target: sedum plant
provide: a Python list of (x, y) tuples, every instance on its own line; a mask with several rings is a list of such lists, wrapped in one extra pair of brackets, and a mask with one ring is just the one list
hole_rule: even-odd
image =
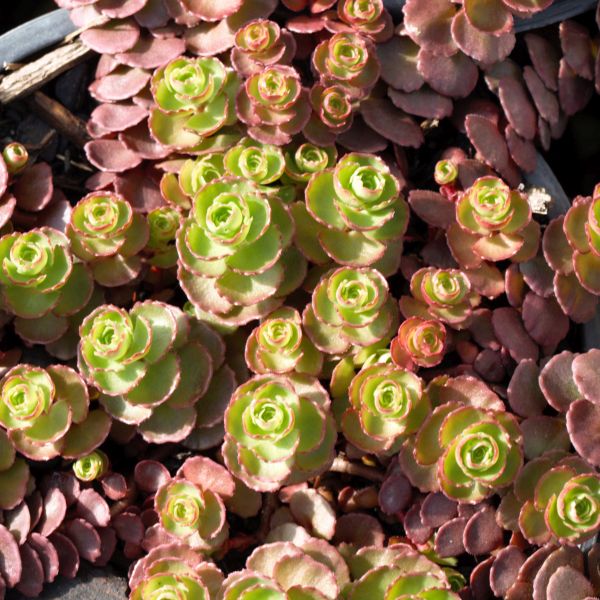
[(518, 525), (525, 538), (531, 542), (540, 545), (549, 541), (572, 545), (579, 544), (595, 535), (600, 529), (600, 476), (580, 457), (556, 451), (547, 453), (527, 463), (515, 481), (513, 493), (520, 507), (518, 514)]
[(155, 547), (145, 556), (136, 562), (129, 576), (129, 585), (131, 589), (130, 600), (154, 600), (158, 598), (176, 598), (182, 600), (214, 600), (219, 592), (223, 578), (221, 571), (201, 554), (183, 544), (169, 543)]
[(338, 16), (340, 20), (358, 32), (370, 37), (379, 42), (383, 41), (391, 36), (392, 23), (390, 15), (385, 9), (383, 0), (339, 0), (337, 7)]
[(245, 356), (247, 365), (254, 373), (261, 374), (273, 373), (280, 374), (295, 372), (309, 375), (318, 376), (323, 366), (323, 356), (303, 331), (301, 315), (297, 310), (289, 307), (282, 307), (269, 315), (255, 328), (246, 341)]
[(510, 259), (518, 262), (532, 258), (537, 252), (540, 234), (539, 226), (531, 220), (531, 210), (527, 201), (520, 192), (513, 190), (499, 178), (490, 176), (477, 179), (468, 189), (463, 192), (456, 204), (456, 223), (449, 226), (447, 234), (448, 244), (455, 258), (462, 266), (473, 268), (479, 266), (485, 260), (494, 262)]
[(356, 269), (344, 267), (328, 272), (313, 291), (311, 304), (306, 307), (303, 314), (303, 326), (314, 344), (320, 351), (328, 354), (339, 355), (372, 345), (390, 338), (397, 325), (397, 308), (394, 300), (389, 293), (387, 281), (377, 270), (368, 268)]
[(251, 600), (257, 597), (262, 597), (274, 600), (286, 600), (292, 598), (300, 598), (308, 600), (335, 599), (340, 597), (344, 585), (348, 583), (348, 570), (339, 552), (325, 541), (306, 536), (306, 539), (292, 542), (274, 542), (265, 544), (254, 550), (247, 560), (245, 569), (233, 573), (224, 580), (222, 593), (224, 598), (235, 598), (241, 600)]
[(0, 426), (6, 430), (12, 443), (21, 454), (33, 460), (45, 461), (60, 456), (67, 458), (79, 458), (96, 449), (107, 437), (110, 427), (110, 418), (101, 410), (89, 410), (89, 396), (86, 384), (77, 372), (65, 365), (52, 365), (45, 369), (25, 364), (10, 369), (0, 383)]
[(246, 77), (262, 71), (265, 67), (276, 64), (289, 64), (294, 56), (296, 48), (295, 37), (286, 30), (281, 28), (276, 22), (266, 19), (258, 19), (250, 22), (239, 29), (235, 35), (235, 45), (231, 52), (231, 63), (241, 76)]
[[(194, 207), (178, 232), (177, 245), (179, 257), (179, 277), (181, 285), (190, 300), (197, 308), (219, 320), (233, 324), (242, 324), (268, 313), (283, 302), (281, 296), (293, 290), (302, 281), (294, 281), (294, 277), (303, 277), (302, 260), (291, 246), (293, 222), (285, 206), (277, 197), (267, 194), (251, 180), (235, 177), (225, 177), (211, 182), (202, 188), (194, 198)], [(291, 261), (296, 261), (294, 270), (285, 267)]]
[(343, 87), (351, 98), (359, 100), (368, 96), (380, 75), (380, 68), (374, 46), (370, 40), (357, 33), (340, 32), (335, 34), (327, 40), (322, 41), (315, 49), (312, 58), (312, 64), (319, 77), (321, 82), (325, 87), (338, 86)]
[(149, 230), (149, 234), (148, 241), (146, 245), (145, 252), (148, 256), (148, 263), (153, 266), (163, 269), (167, 269), (176, 266), (178, 256), (175, 243), (176, 239), (176, 235), (181, 223), (182, 218), (180, 210), (172, 206), (161, 206), (148, 213), (147, 219)]
[(320, 172), (333, 167), (335, 165), (337, 157), (337, 150), (335, 146), (329, 146), (321, 147), (311, 143), (306, 142), (298, 145), (292, 144), (284, 149), (285, 167), (284, 177), (299, 187), (304, 187), (308, 182), (313, 174)]
[(107, 455), (101, 450), (97, 449), (77, 459), (72, 465), (72, 469), (77, 479), (83, 482), (91, 482), (99, 479), (108, 473), (110, 463)]
[(384, 548), (366, 545), (347, 557), (352, 580), (347, 596), (351, 600), (365, 600), (369, 598), (409, 598), (417, 600), (458, 600), (459, 596), (451, 590), (450, 582), (444, 570), (434, 562), (407, 544), (395, 544)]
[(143, 301), (135, 304), (129, 312), (112, 305), (103, 305), (94, 310), (81, 324), (78, 362), (79, 370), (89, 383), (98, 388), (101, 393), (99, 400), (112, 417), (124, 423), (136, 426), (146, 440), (157, 443), (181, 441), (192, 432), (197, 419), (195, 405), (208, 389), (213, 371), (213, 365), (210, 353), (206, 350), (201, 330), (191, 326), (190, 318), (178, 308), (156, 301)]
[(284, 156), (280, 148), (271, 144), (260, 144), (249, 138), (244, 138), (226, 153), (224, 159), (224, 165), (228, 174), (233, 176), (247, 179), (264, 186), (276, 182), (282, 176), (285, 166)]
[(247, 127), (248, 135), (257, 141), (267, 144), (285, 145), (291, 142), (293, 136), (302, 131), (310, 116), (310, 105), (307, 100), (308, 93), (302, 86), (299, 73), (291, 66), (276, 64), (250, 76), (240, 89), (237, 98), (237, 116)]
[(379, 268), (387, 275), (396, 271), (401, 251), (403, 238), (408, 222), (408, 206), (399, 193), (399, 183), (383, 160), (373, 155), (349, 153), (340, 160), (334, 169), (322, 170), (311, 177), (305, 192), (305, 206), (294, 206), (297, 229), (296, 240), (303, 253), (314, 262), (323, 263), (330, 259), (342, 265), (361, 267), (372, 265)]
[(29, 155), (27, 150), (24, 145), (18, 142), (12, 142), (4, 147), (2, 151), (2, 157), (9, 173), (12, 176), (16, 175), (20, 172), (27, 166), (29, 159)]
[(407, 319), (416, 316), (426, 319), (434, 318), (457, 329), (464, 328), (469, 322), (473, 309), (480, 304), (481, 298), (479, 294), (473, 290), (471, 282), (464, 272), (456, 269), (438, 269), (431, 266), (417, 270), (411, 278), (410, 285), (411, 296), (403, 296), (400, 301), (400, 307), (403, 314)]
[(143, 264), (140, 253), (149, 240), (149, 226), (143, 215), (135, 212), (129, 202), (122, 196), (112, 193), (99, 192), (92, 193), (81, 199), (73, 209), (66, 231), (73, 253), (81, 260), (89, 265), (96, 281), (105, 287), (113, 287), (130, 283), (140, 274)]
[(433, 367), (437, 365), (443, 360), (446, 349), (447, 332), (444, 324), (436, 319), (427, 319), (417, 316), (408, 318), (400, 324), (397, 336), (392, 341), (390, 346), (391, 358), (397, 366), (410, 369), (414, 369), (418, 367)]
[(180, 150), (192, 151), (201, 146), (203, 141), (223, 128), (234, 124), (236, 120), (234, 100), (239, 84), (236, 74), (215, 57), (188, 58), (183, 56), (158, 69), (153, 73), (151, 89), (155, 105), (150, 114), (149, 123), (151, 133), (160, 144)]
[(329, 396), (316, 379), (303, 375), (257, 375), (236, 389), (231, 399), (225, 415), (225, 439), (222, 451), (227, 466), (231, 473), (251, 488), (260, 491), (274, 491), (285, 484), (304, 481), (326, 470), (333, 459), (333, 450), (336, 439), (335, 424), (329, 412), (330, 402)]
[[(405, 439), (418, 430), (430, 411), (430, 403), (423, 391), (423, 384), (420, 378), (408, 371), (389, 364), (374, 364), (362, 368), (352, 380), (348, 390), (347, 407), (341, 417), (341, 429), (346, 439), (356, 447), (368, 453), (381, 454), (390, 454), (397, 453)], [(337, 407), (336, 412), (342, 411)]]
[(215, 551), (224, 543), (228, 535), (228, 528), (225, 518), (225, 507), (219, 495), (209, 489), (204, 490), (193, 482), (182, 478), (175, 478), (159, 488), (154, 499), (154, 506), (162, 527), (166, 532), (192, 548), (208, 552)]
[(495, 393), (482, 382), (469, 377), (449, 378), (443, 375), (440, 380), (435, 380), (428, 386), (427, 393), (434, 396), (439, 403), (425, 420), (414, 439), (407, 442), (403, 450), (407, 476), (415, 478), (419, 472), (428, 471), (430, 475), (429, 491), (441, 491), (447, 496), (462, 503), (477, 503), (499, 490), (512, 484), (523, 462), (523, 436), (515, 416), (504, 410), (504, 406)]

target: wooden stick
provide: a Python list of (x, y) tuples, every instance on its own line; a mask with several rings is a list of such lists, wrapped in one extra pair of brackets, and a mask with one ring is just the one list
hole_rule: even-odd
[(57, 76), (84, 60), (92, 54), (91, 50), (83, 45), (80, 41), (76, 41), (59, 47), (38, 59), (3, 77), (0, 81), (0, 104), (7, 104), (38, 89)]
[(41, 92), (37, 91), (26, 99), (28, 105), (33, 112), (44, 121), (63, 135), (78, 147), (82, 148), (89, 139), (84, 121), (74, 115), (60, 103), (50, 98)]

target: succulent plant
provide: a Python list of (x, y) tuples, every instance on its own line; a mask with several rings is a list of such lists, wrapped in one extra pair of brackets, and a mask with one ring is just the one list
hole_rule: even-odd
[(10, 175), (16, 175), (26, 167), (29, 159), (29, 155), (27, 149), (21, 143), (13, 142), (4, 147), (2, 151), (2, 157)]
[(400, 307), (402, 312), (407, 319), (413, 316), (419, 316), (427, 320), (433, 318), (459, 329), (466, 326), (474, 308), (478, 306), (481, 300), (479, 294), (472, 289), (472, 285), (465, 272), (455, 269), (437, 269), (433, 267), (427, 267), (418, 270), (412, 277), (410, 283), (411, 296), (403, 296), (400, 301)]
[(458, 176), (458, 169), (455, 163), (452, 160), (444, 159), (436, 163), (434, 171), (434, 178), (437, 184), (441, 186), (448, 185), (454, 183)]
[(357, 348), (370, 346), (386, 338), (390, 338), (397, 325), (397, 310), (395, 302), (389, 293), (387, 281), (377, 270), (368, 268), (355, 269), (342, 267), (328, 272), (321, 280), (313, 292), (311, 304), (306, 307), (303, 314), (303, 326), (316, 347), (324, 353), (333, 354), (343, 354)]
[(225, 67), (219, 59), (212, 57), (189, 58), (181, 57), (172, 61), (163, 68), (157, 69), (152, 78), (152, 93), (156, 106), (151, 113), (149, 122), (152, 135), (163, 145), (181, 150), (193, 150), (202, 144), (203, 140), (226, 126), (235, 124), (236, 119), (233, 102), (239, 83), (237, 77), (233, 71)]
[(540, 234), (539, 228), (531, 219), (531, 210), (527, 201), (518, 191), (511, 190), (501, 179), (494, 177), (481, 177), (463, 193), (456, 205), (456, 216), (457, 224), (452, 224), (448, 230), (448, 243), (454, 256), (460, 264), (466, 267), (477, 267), (484, 260), (495, 262), (511, 258), (515, 260), (526, 260), (533, 257), (537, 252)]
[(275, 491), (284, 484), (304, 481), (317, 474), (325, 471), (333, 459), (333, 449), (336, 439), (335, 425), (329, 412), (330, 400), (328, 395), (316, 379), (303, 375), (293, 374), (287, 376), (259, 375), (237, 388), (232, 397), (225, 416), (225, 428), (226, 432), (223, 453), (228, 470), (251, 488), (261, 491)]
[(166, 269), (173, 267), (177, 264), (178, 255), (175, 243), (176, 235), (182, 220), (181, 213), (178, 209), (172, 206), (161, 206), (148, 213), (147, 219), (149, 230), (149, 235), (145, 250), (149, 256), (148, 263), (155, 267)]
[(152, 600), (157, 597), (176, 597), (182, 600), (213, 600), (219, 592), (223, 576), (220, 570), (212, 563), (206, 560), (203, 555), (182, 544), (173, 543), (157, 546), (135, 564), (129, 579), (129, 585), (131, 589), (130, 600)]
[(231, 52), (232, 65), (241, 76), (246, 77), (260, 72), (267, 66), (277, 64), (289, 64), (294, 56), (296, 49), (296, 44), (294, 36), (286, 30), (281, 28), (276, 22), (265, 19), (258, 19), (250, 22), (239, 29), (235, 35), (235, 46)]
[(244, 138), (226, 153), (224, 160), (225, 169), (229, 175), (243, 178), (253, 181), (259, 185), (267, 185), (277, 181), (281, 176), (285, 167), (284, 157), (280, 148), (270, 144), (260, 144), (248, 138)]
[[(198, 308), (224, 321), (236, 324), (242, 324), (268, 313), (283, 302), (278, 298), (296, 287), (302, 282), (289, 281), (290, 277), (302, 275), (302, 261), (290, 246), (293, 229), (292, 220), (281, 200), (274, 196), (265, 194), (253, 181), (240, 178), (227, 177), (207, 183), (195, 197), (193, 210), (180, 228), (177, 238), (180, 282), (190, 301)], [(293, 258), (296, 262), (294, 273), (287, 272), (283, 265)]]
[[(357, 33), (349, 33), (341, 32), (335, 34), (329, 39), (322, 42), (315, 48), (312, 59), (313, 66), (318, 75), (323, 86), (339, 86), (345, 89), (350, 98), (359, 100), (367, 97), (380, 76), (380, 68), (374, 46), (370, 40)], [(349, 11), (344, 11), (347, 15)]]
[(287, 307), (282, 307), (267, 316), (259, 326), (255, 328), (246, 341), (245, 358), (250, 369), (257, 374), (275, 373), (280, 374), (294, 372), (318, 376), (323, 366), (323, 357), (303, 331), (301, 316), (297, 310)]
[(404, 199), (400, 196), (398, 180), (391, 174), (389, 167), (378, 157), (366, 154), (350, 153), (343, 157), (333, 170), (328, 169), (316, 173), (311, 177), (305, 192), (305, 207), (297, 205), (293, 208), (297, 229), (297, 243), (305, 255), (315, 262), (324, 263), (330, 258), (340, 264), (358, 267), (378, 265), (387, 276), (396, 270), (408, 221), (408, 208)]
[(358, 105), (343, 87), (336, 85), (326, 87), (318, 83), (310, 91), (310, 101), (313, 111), (312, 115), (303, 132), (306, 138), (319, 145), (330, 145), (336, 141), (336, 136), (346, 131), (351, 127), (353, 120), (353, 114)]
[(291, 145), (284, 150), (285, 164), (285, 176), (298, 185), (305, 185), (310, 179), (313, 174), (323, 171), (334, 166), (337, 158), (337, 149), (333, 146), (322, 147), (306, 142), (299, 145)]
[(405, 439), (418, 430), (430, 411), (429, 399), (423, 393), (423, 385), (421, 379), (409, 371), (387, 364), (375, 364), (364, 368), (353, 378), (348, 391), (347, 407), (341, 418), (341, 429), (346, 439), (356, 447), (370, 453), (381, 454), (397, 453)]
[(291, 142), (293, 136), (301, 131), (310, 117), (310, 106), (307, 92), (302, 86), (299, 74), (294, 68), (284, 65), (272, 65), (257, 73), (251, 75), (240, 89), (237, 98), (237, 116), (247, 127), (248, 135), (258, 141), (267, 144), (285, 145)]
[(108, 472), (109, 466), (109, 460), (107, 455), (101, 450), (95, 450), (81, 457), (73, 463), (72, 468), (75, 475), (80, 481), (89, 482), (99, 479)]
[(392, 35), (393, 26), (390, 14), (387, 11), (384, 6), (383, 0), (339, 0), (337, 10), (339, 19), (343, 22), (351, 27), (356, 31), (373, 39), (378, 42), (384, 41)]
[(143, 263), (139, 254), (148, 241), (149, 235), (148, 223), (142, 214), (134, 212), (129, 202), (117, 193), (91, 193), (80, 200), (74, 208), (66, 232), (74, 254), (89, 265), (97, 282), (104, 286), (111, 287), (127, 284), (136, 278), (141, 271)]
[(324, 541), (309, 537), (296, 543), (288, 542), (274, 542), (265, 544), (256, 549), (247, 559), (245, 569), (231, 574), (223, 583), (223, 597), (236, 598), (240, 600), (250, 600), (258, 595), (278, 600), (285, 600), (292, 597), (304, 598), (311, 600), (326, 598), (332, 600), (340, 597), (341, 591), (348, 580), (348, 570), (341, 556), (335, 548)]
[(151, 442), (181, 441), (192, 432), (197, 419), (195, 404), (207, 391), (214, 370), (211, 356), (204, 346), (202, 332), (191, 326), (189, 317), (176, 307), (154, 301), (138, 302), (129, 312), (111, 305), (100, 306), (83, 321), (80, 330), (81, 338), (78, 361), (79, 370), (89, 383), (96, 386), (101, 392), (100, 401), (109, 414), (118, 420), (137, 427), (144, 438)]
[(527, 463), (515, 481), (513, 493), (520, 507), (518, 514), (518, 525), (526, 538), (533, 543), (540, 545), (552, 540), (564, 544), (577, 544), (594, 536), (600, 528), (600, 479), (597, 473), (580, 457), (556, 451), (550, 452)]
[(223, 544), (228, 534), (228, 529), (225, 517), (225, 507), (219, 495), (209, 489), (205, 490), (191, 481), (177, 478), (172, 480), (159, 488), (154, 499), (155, 509), (159, 517), (161, 525), (166, 532), (193, 548), (205, 551), (213, 551)]
[(488, 497), (496, 491), (512, 484), (523, 462), (523, 437), (516, 418), (504, 409), (504, 405), (495, 393), (482, 382), (467, 376), (453, 378), (443, 377), (439, 380), (432, 380), (425, 393), (437, 400), (437, 405), (421, 426), (413, 442), (409, 439), (403, 450), (407, 477), (416, 483), (418, 476), (426, 471), (430, 474), (427, 485), (430, 491), (441, 491), (449, 497), (463, 503), (476, 503)]
[(443, 323), (435, 319), (427, 319), (417, 316), (407, 318), (400, 325), (397, 336), (392, 340), (390, 348), (393, 362), (400, 367), (412, 369), (416, 367), (432, 367), (437, 365), (443, 360), (446, 349), (447, 332)]
[(398, 598), (405, 596), (421, 600), (432, 598), (443, 600), (458, 600), (459, 596), (451, 590), (450, 583), (443, 569), (407, 544), (395, 544), (386, 548), (370, 546), (364, 546), (347, 558), (352, 580), (348, 595), (349, 600), (359, 600), (378, 597), (385, 592), (385, 597)]
[(65, 365), (53, 365), (44, 369), (25, 364), (17, 366), (8, 371), (0, 383), (0, 425), (8, 432), (10, 440), (22, 454), (34, 460), (48, 460), (60, 455), (66, 458), (77, 458), (91, 452), (102, 443), (108, 434), (110, 426), (110, 418), (101, 410), (89, 411), (89, 397), (86, 384), (77, 372)]

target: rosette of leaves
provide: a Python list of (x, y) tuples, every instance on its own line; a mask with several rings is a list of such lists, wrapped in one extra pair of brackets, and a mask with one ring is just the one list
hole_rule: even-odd
[(238, 118), (247, 125), (248, 135), (260, 142), (267, 144), (283, 145), (291, 142), (294, 135), (302, 131), (310, 116), (310, 104), (308, 100), (308, 92), (302, 86), (299, 74), (294, 68), (284, 65), (272, 65), (249, 77), (239, 91), (236, 104)]
[(180, 600), (215, 600), (220, 590), (223, 576), (220, 570), (200, 553), (183, 544), (170, 543), (160, 545), (150, 550), (148, 554), (136, 562), (130, 574), (129, 583), (131, 589), (130, 600), (154, 600), (158, 598), (176, 598)]
[(288, 375), (258, 375), (236, 389), (231, 399), (225, 415), (225, 439), (222, 451), (228, 468), (233, 475), (241, 480), (249, 487), (258, 491), (275, 491), (285, 484), (301, 482), (325, 471), (333, 460), (333, 451), (337, 436), (335, 424), (329, 412), (330, 398), (316, 379), (303, 375), (292, 374)]
[(193, 151), (201, 147), (204, 140), (224, 127), (235, 124), (236, 118), (233, 102), (239, 86), (239, 80), (234, 71), (225, 67), (219, 59), (214, 57), (187, 58), (182, 56), (170, 62), (164, 67), (157, 69), (152, 77), (151, 88), (155, 104), (150, 113), (149, 126), (153, 137), (162, 145), (181, 150)]
[(462, 329), (468, 325), (473, 309), (480, 304), (481, 298), (479, 294), (472, 289), (472, 285), (468, 277), (463, 271), (455, 269), (438, 269), (434, 267), (425, 267), (415, 272), (411, 278), (410, 289), (412, 296), (403, 296), (400, 301), (400, 308), (406, 318), (417, 316), (427, 320), (433, 318), (449, 325), (456, 329)]
[(195, 483), (184, 478), (175, 478), (158, 489), (154, 499), (155, 510), (158, 515), (162, 528), (169, 534), (179, 539), (192, 548), (208, 552), (213, 552), (223, 545), (228, 536), (228, 528), (226, 520), (226, 511), (221, 496), (209, 489), (204, 489)]
[(108, 472), (110, 464), (108, 457), (102, 450), (95, 450), (79, 458), (72, 465), (73, 472), (79, 481), (86, 482), (91, 482), (99, 479)]
[(316, 347), (324, 353), (338, 355), (372, 345), (390, 337), (397, 326), (398, 314), (397, 305), (389, 291), (387, 281), (377, 270), (368, 268), (352, 269), (345, 266), (328, 272), (321, 280), (313, 292), (311, 304), (306, 307), (303, 313), (303, 326)]
[(352, 583), (347, 592), (347, 600), (365, 600), (377, 598), (409, 598), (417, 600), (459, 600), (459, 595), (453, 592), (447, 574), (440, 566), (407, 544), (395, 544), (387, 547), (365, 546), (346, 557), (350, 570)]
[(235, 33), (235, 45), (231, 52), (231, 61), (233, 66), (241, 76), (247, 77), (260, 72), (267, 66), (278, 64), (288, 65), (295, 55), (296, 45), (294, 36), (285, 29), (281, 29), (276, 22), (265, 19), (255, 19), (242, 27)]
[(137, 302), (129, 312), (108, 304), (94, 310), (81, 324), (78, 363), (80, 371), (89, 383), (97, 387), (101, 393), (99, 401), (113, 418), (130, 425), (134, 425), (147, 441), (157, 443), (181, 441), (192, 432), (197, 419), (195, 404), (207, 392), (213, 373), (213, 361), (203, 342), (204, 338), (184, 312), (175, 307), (156, 301)]
[(445, 186), (453, 184), (458, 179), (458, 168), (454, 161), (447, 159), (442, 159), (436, 163), (434, 170), (434, 181), (440, 186)]
[(337, 8), (338, 16), (341, 21), (356, 31), (372, 38), (378, 42), (382, 42), (391, 37), (393, 29), (393, 24), (391, 16), (387, 11), (384, 6), (383, 0), (339, 0)]
[(95, 450), (105, 439), (110, 429), (110, 418), (101, 410), (89, 411), (89, 396), (86, 384), (77, 372), (65, 365), (53, 365), (44, 369), (27, 364), (17, 366), (8, 371), (0, 383), (0, 424), (7, 432), (14, 446), (24, 455), (33, 460), (48, 460), (57, 456), (68, 458), (77, 458)]
[[(267, 314), (282, 303), (281, 296), (288, 293), (300, 285), (305, 263), (292, 246), (293, 222), (281, 200), (272, 194), (268, 195), (252, 181), (231, 176), (209, 182), (195, 196), (193, 209), (183, 223), (177, 237), (180, 282), (189, 299), (196, 308), (224, 323), (241, 324)], [(292, 260), (294, 269), (285, 268)]]
[(140, 253), (147, 244), (149, 237), (148, 223), (142, 214), (135, 212), (129, 202), (120, 195), (110, 192), (94, 192), (81, 199), (73, 209), (66, 233), (70, 241), (72, 250), (75, 255), (90, 266), (95, 280), (103, 286), (114, 287), (130, 283), (140, 274), (143, 264)]
[(335, 85), (327, 87), (320, 84), (315, 84), (310, 91), (310, 101), (313, 111), (309, 122), (303, 132), (306, 138), (317, 144), (324, 145), (329, 145), (335, 142), (337, 135), (349, 129), (353, 121), (353, 113), (358, 103), (354, 101), (343, 87)]
[(4, 147), (2, 151), (2, 158), (6, 166), (9, 175), (16, 175), (26, 167), (29, 159), (29, 155), (27, 149), (21, 143), (13, 142)]
[(286, 541), (267, 543), (254, 550), (247, 560), (245, 569), (233, 573), (224, 580), (222, 594), (224, 598), (235, 598), (239, 600), (251, 600), (255, 598), (268, 598), (272, 600), (287, 600), (293, 598), (300, 598), (308, 600), (336, 599), (341, 597), (342, 590), (349, 581), (348, 569), (338, 551), (324, 540), (304, 536), (304, 539), (291, 542)]
[(357, 33), (351, 32), (341, 32), (335, 34), (329, 39), (322, 42), (315, 48), (312, 58), (312, 63), (323, 87), (338, 86), (346, 90), (349, 97), (356, 100), (360, 100), (368, 96), (380, 76), (380, 67), (374, 45), (369, 39)]
[(282, 307), (269, 315), (259, 326), (254, 329), (246, 341), (245, 356), (248, 367), (255, 373), (260, 374), (273, 373), (280, 374), (294, 372), (318, 376), (323, 366), (323, 356), (315, 347), (308, 336), (303, 333), (301, 314), (296, 310), (289, 307)]
[(227, 173), (233, 176), (247, 179), (264, 186), (276, 182), (284, 172), (285, 164), (283, 153), (279, 147), (271, 144), (261, 144), (249, 138), (244, 138), (226, 153), (224, 160), (224, 165)]
[(427, 319), (417, 316), (407, 318), (400, 325), (397, 336), (392, 340), (390, 348), (392, 360), (397, 366), (413, 370), (417, 367), (432, 367), (437, 365), (443, 360), (446, 349), (447, 332), (443, 323), (436, 319)]
[(432, 491), (442, 491), (446, 496), (462, 503), (477, 503), (499, 490), (512, 484), (523, 462), (522, 434), (516, 418), (504, 410), (504, 403), (483, 382), (467, 376), (452, 378), (443, 376), (428, 385), (427, 393), (436, 406), (423, 423), (413, 441), (409, 440), (403, 450), (402, 463), (408, 476), (418, 487)]
[(531, 220), (531, 210), (528, 202), (518, 191), (512, 190), (500, 178), (489, 176), (478, 179), (462, 194), (456, 204), (456, 223), (451, 224), (447, 233), (448, 244), (455, 258), (462, 266), (472, 268), (479, 266), (485, 260), (494, 262), (510, 259), (520, 262), (532, 258), (537, 253), (540, 235), (539, 226)]
[(551, 541), (563, 544), (575, 545), (593, 537), (600, 529), (600, 476), (582, 459), (575, 455), (567, 455), (560, 451), (551, 451), (527, 463), (518, 476), (514, 484), (513, 493), (518, 505), (518, 525), (525, 538), (538, 545)]
[(289, 180), (299, 186), (306, 186), (312, 175), (333, 167), (337, 159), (337, 150), (335, 146), (329, 146), (321, 147), (311, 143), (306, 142), (299, 145), (293, 144), (284, 150), (285, 168), (284, 178)]
[[(405, 439), (418, 430), (430, 411), (430, 403), (423, 391), (423, 385), (421, 379), (409, 371), (387, 364), (375, 364), (365, 367), (353, 378), (348, 390), (347, 407), (341, 416), (341, 429), (346, 439), (356, 447), (368, 453), (381, 454), (397, 453)], [(341, 411), (337, 407), (335, 411), (338, 415)]]
[[(573, 294), (586, 292), (600, 297), (600, 280), (598, 276), (600, 264), (600, 194), (595, 193), (593, 197), (580, 197), (576, 198), (564, 217), (560, 217), (551, 222), (544, 235), (543, 246), (545, 256), (548, 263), (557, 274), (555, 286), (559, 300), (568, 309), (564, 299), (567, 295), (562, 291), (558, 293), (562, 286)], [(597, 186), (596, 192), (600, 191)]]
[(157, 208), (148, 213), (147, 218), (149, 229), (149, 236), (145, 251), (149, 256), (147, 260), (150, 265), (163, 269), (167, 269), (176, 266), (178, 256), (175, 243), (176, 235), (182, 220), (181, 213), (178, 209), (172, 206), (166, 205)]
[(193, 199), (200, 189), (213, 180), (219, 179), (225, 175), (224, 154), (219, 151), (202, 155), (194, 159), (188, 159), (184, 161), (178, 174), (172, 173), (165, 173), (161, 180), (161, 191), (163, 196), (168, 203), (186, 212), (191, 208)]
[(408, 207), (404, 199), (399, 193), (399, 183), (382, 160), (374, 155), (351, 153), (343, 157), (333, 170), (329, 169), (318, 172), (311, 177), (305, 192), (305, 206), (297, 205), (293, 208), (297, 226), (296, 241), (300, 249), (312, 261), (322, 265), (330, 259), (340, 264), (358, 267), (373, 265), (380, 268), (384, 274), (392, 274), (397, 268), (408, 220)]

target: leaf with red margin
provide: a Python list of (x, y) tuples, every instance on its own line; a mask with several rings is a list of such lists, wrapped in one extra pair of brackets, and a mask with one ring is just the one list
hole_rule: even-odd
[(546, 406), (546, 399), (540, 388), (538, 380), (540, 373), (540, 369), (533, 359), (526, 359), (519, 362), (512, 376), (507, 389), (507, 394), (509, 405), (516, 414), (523, 417), (528, 417), (542, 414)]
[(40, 162), (28, 167), (21, 173), (12, 190), (16, 198), (17, 207), (24, 210), (34, 212), (38, 212), (45, 208), (50, 202), (53, 196), (54, 190), (52, 175), (52, 171), (49, 165), (44, 162)]
[(127, 20), (123, 21), (112, 21), (106, 24), (84, 30), (80, 36), (82, 42), (89, 48), (100, 54), (115, 54), (127, 51), (133, 48), (140, 38), (140, 27), (132, 20)]
[(457, 49), (452, 39), (450, 28), (456, 9), (450, 0), (431, 0), (425, 3), (421, 0), (407, 0), (403, 8), (405, 29), (407, 34), (422, 48), (441, 55), (449, 56), (456, 53)]
[(568, 351), (563, 351), (550, 359), (544, 366), (539, 375), (539, 384), (549, 405), (559, 412), (567, 412), (571, 404), (575, 401), (583, 397), (574, 380), (572, 367), (574, 359), (577, 355)]
[(576, 323), (585, 323), (594, 318), (598, 304), (598, 297), (583, 288), (574, 274), (567, 275), (563, 275), (556, 273), (554, 281), (554, 287), (557, 300), (564, 312)]
[(421, 146), (424, 140), (424, 136), (422, 130), (412, 118), (398, 109), (388, 99), (382, 99), (370, 98), (361, 103), (361, 113), (366, 124), (380, 135), (401, 146), (405, 146), (417, 148)]
[(95, 166), (102, 171), (121, 172), (132, 169), (139, 165), (142, 161), (141, 157), (127, 148), (120, 140), (94, 140), (89, 142), (85, 146), (85, 150), (88, 160)]
[(522, 318), (526, 329), (530, 336), (541, 346), (547, 346), (555, 348), (566, 336), (569, 330), (570, 323), (569, 318), (565, 315), (554, 297), (544, 298), (530, 291), (526, 296), (523, 303), (522, 312)]
[(521, 317), (518, 311), (511, 307), (501, 307), (493, 311), (492, 316), (492, 322), (495, 334), (502, 345), (506, 348), (513, 359), (517, 362), (529, 358), (537, 362), (539, 355), (539, 348), (531, 338), (524, 327)]
[(418, 57), (418, 67), (419, 71), (431, 88), (442, 95), (454, 98), (465, 98), (470, 95), (476, 86), (479, 74), (478, 68), (470, 58), (461, 52), (448, 56), (438, 55), (421, 48)]
[(376, 48), (381, 66), (381, 78), (394, 89), (408, 93), (418, 90), (423, 85), (424, 80), (417, 68), (417, 58), (419, 46), (412, 41), (409, 37), (396, 35), (388, 41), (381, 44), (377, 44)]

